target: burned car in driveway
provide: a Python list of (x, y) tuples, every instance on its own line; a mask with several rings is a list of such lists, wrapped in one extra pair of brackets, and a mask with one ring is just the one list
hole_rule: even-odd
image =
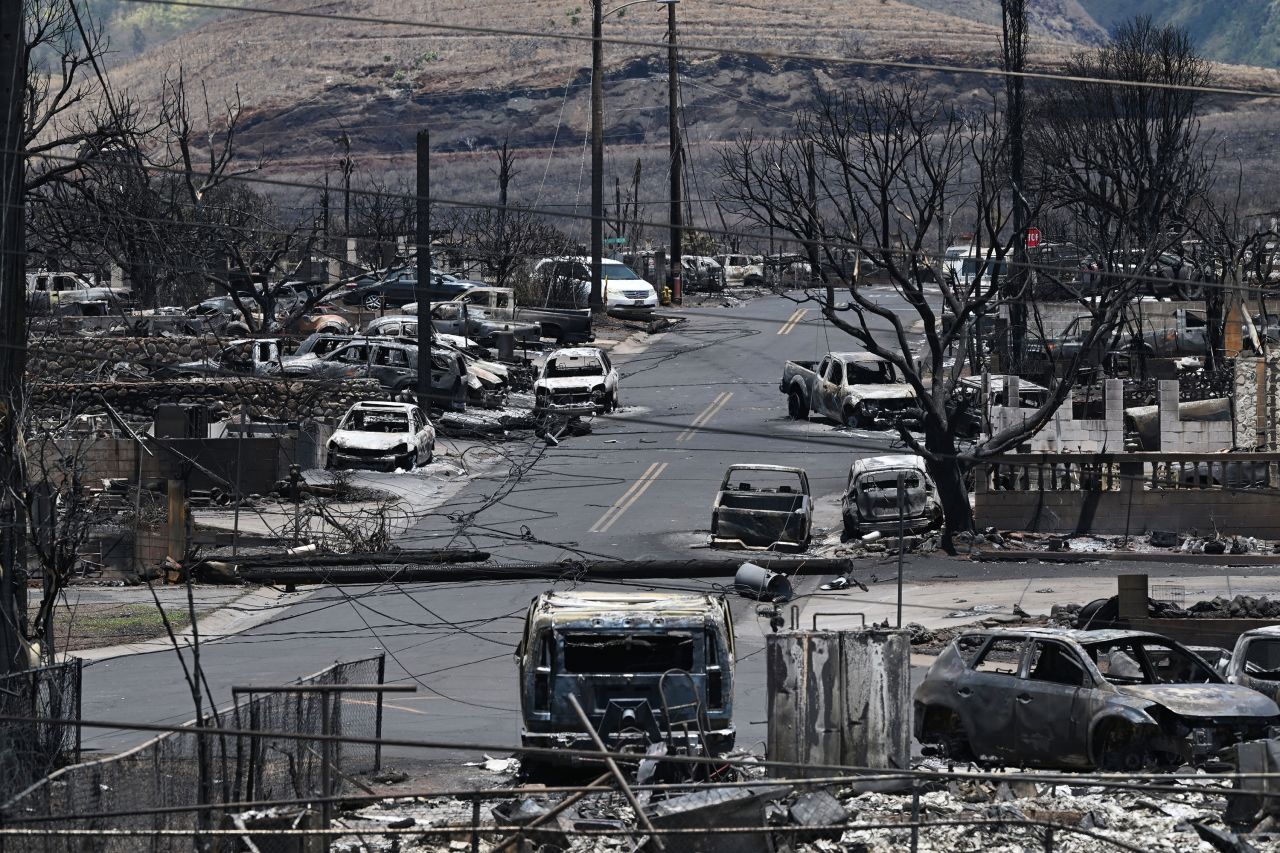
[(1237, 743), (1280, 734), (1280, 710), (1274, 701), (1253, 690), (1227, 683), (1207, 663), (1180, 645), (1156, 634), (1122, 630), (1087, 631), (1042, 628), (1038, 629), (977, 631), (960, 635), (939, 656), (914, 694), (915, 734), (920, 743), (938, 744), (951, 758), (1074, 769), (1130, 770), (1211, 764)]
[(812, 530), (812, 503), (807, 475), (804, 469), (772, 465), (737, 464), (729, 467), (723, 479), (712, 510), (710, 543), (713, 548), (804, 551), (809, 546)]
[(643, 755), (649, 744), (665, 741), (674, 753), (715, 755), (730, 750), (734, 744), (733, 705), (735, 649), (732, 618), (723, 596), (684, 593), (571, 591), (544, 593), (533, 599), (515, 655), (521, 700), (523, 746), (594, 750), (568, 698), (575, 696), (608, 749)]

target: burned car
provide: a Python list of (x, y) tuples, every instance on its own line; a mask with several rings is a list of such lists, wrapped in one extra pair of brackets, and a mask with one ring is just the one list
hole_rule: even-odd
[(582, 414), (606, 414), (614, 411), (619, 405), (619, 377), (607, 354), (593, 346), (558, 349), (547, 356), (533, 385), (535, 396), (535, 413)]
[(433, 459), (436, 435), (434, 428), (425, 414), (415, 405), (397, 402), (363, 401), (355, 404), (349, 409), (327, 443), (328, 457), (326, 466), (330, 469), (352, 467), (394, 471), (398, 469), (411, 470), (420, 465), (429, 464)]
[[(890, 454), (856, 460), (851, 466), (842, 505), (842, 517), (845, 534), (851, 537), (874, 531), (895, 531), (901, 528), (909, 532), (916, 532), (936, 526), (943, 517), (935, 483), (927, 472), (923, 458), (910, 454)], [(904, 505), (900, 514), (898, 502), (899, 482), (903, 489)]]
[(708, 594), (576, 591), (543, 593), (532, 601), (515, 655), (520, 687), (523, 746), (595, 749), (568, 699), (575, 695), (609, 750), (643, 754), (650, 743), (666, 742), (673, 753), (719, 755), (734, 745), (733, 704), (735, 648), (732, 620), (726, 599)]
[(1220, 672), (1224, 674), (1228, 682), (1253, 689), (1280, 703), (1280, 626), (1268, 626), (1247, 631), (1239, 636), (1233, 650), (1221, 664)]
[(959, 635), (935, 661), (914, 694), (915, 735), (923, 743), (938, 744), (950, 757), (1010, 764), (1083, 769), (1130, 770), (1211, 764), (1238, 742), (1276, 736), (1280, 731), (1280, 709), (1273, 700), (1245, 687), (1226, 683), (1207, 663), (1174, 641), (1146, 632), (1119, 630), (1087, 631), (1041, 628), (1037, 629), (978, 631)]
[(771, 465), (738, 464), (730, 466), (725, 474), (713, 506), (710, 543), (712, 547), (763, 550), (805, 551), (809, 545), (812, 525), (812, 503), (807, 475), (804, 469)]

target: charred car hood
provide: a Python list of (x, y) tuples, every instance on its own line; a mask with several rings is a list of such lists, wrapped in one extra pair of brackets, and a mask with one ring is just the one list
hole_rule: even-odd
[(850, 393), (857, 398), (865, 400), (884, 399), (915, 399), (915, 391), (909, 385), (901, 384), (871, 384), (869, 385), (856, 385), (850, 386)]
[(334, 446), (341, 449), (353, 449), (389, 451), (398, 445), (412, 445), (412, 435), (396, 433), (373, 433), (344, 430), (340, 430), (333, 433), (329, 442)]
[(1223, 684), (1211, 684), (1197, 685), (1186, 684), (1182, 685), (1117, 685), (1116, 689), (1122, 695), (1144, 700), (1160, 705), (1181, 717), (1272, 717), (1280, 715), (1280, 710), (1275, 701), (1255, 691), (1239, 685)]
[(551, 390), (582, 388), (590, 388), (604, 384), (606, 378), (603, 374), (594, 376), (560, 377), (540, 379), (537, 383), (539, 387), (545, 387)]

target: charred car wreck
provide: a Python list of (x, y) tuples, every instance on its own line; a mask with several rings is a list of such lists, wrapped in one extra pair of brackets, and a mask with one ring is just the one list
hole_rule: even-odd
[(1084, 631), (1045, 628), (1014, 631), (981, 631), (960, 635), (938, 657), (914, 695), (915, 735), (923, 743), (938, 744), (951, 758), (1074, 769), (1131, 770), (1175, 767), (1188, 763), (1200, 766), (1226, 760), (1236, 744), (1280, 734), (1280, 709), (1272, 699), (1245, 687), (1227, 683), (1209, 665), (1177, 643), (1154, 634), (1124, 630)]
[(520, 686), (523, 746), (594, 750), (568, 698), (575, 695), (609, 750), (644, 754), (652, 743), (665, 743), (669, 754), (719, 754), (733, 748), (733, 692), (735, 649), (731, 615), (723, 597), (700, 594), (585, 592), (547, 592), (534, 599), (528, 611), (523, 636), (515, 654)]
[(731, 466), (726, 472), (713, 506), (710, 543), (713, 548), (804, 551), (810, 544), (812, 521), (812, 503), (807, 475), (803, 469), (782, 466), (741, 464)]

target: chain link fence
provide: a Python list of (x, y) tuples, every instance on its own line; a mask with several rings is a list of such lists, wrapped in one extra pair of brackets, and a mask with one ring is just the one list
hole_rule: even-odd
[[(376, 769), (381, 759), (376, 746), (255, 734), (216, 734), (189, 728), (163, 735), (116, 756), (63, 768), (24, 790), (0, 807), (3, 825), (32, 832), (0, 839), (0, 853), (111, 853), (143, 850), (161, 853), (193, 850), (193, 837), (199, 828), (219, 828), (227, 822), (227, 813), (243, 811), (245, 803), (286, 800), (309, 801), (341, 793), (348, 777)], [(381, 699), (374, 694), (275, 692), (266, 687), (238, 694), (246, 699), (208, 718), (208, 727), (306, 735), (341, 735), (375, 738), (381, 735)], [(297, 685), (381, 684), (385, 668), (383, 656), (336, 664), (301, 681)], [(148, 835), (48, 835), (43, 830), (110, 830)]]
[(78, 660), (68, 662), (17, 672), (0, 677), (0, 716), (26, 718), (0, 721), (0, 801), (5, 801), (62, 766), (79, 761), (80, 727), (60, 724), (80, 717), (80, 707), (82, 663)]

